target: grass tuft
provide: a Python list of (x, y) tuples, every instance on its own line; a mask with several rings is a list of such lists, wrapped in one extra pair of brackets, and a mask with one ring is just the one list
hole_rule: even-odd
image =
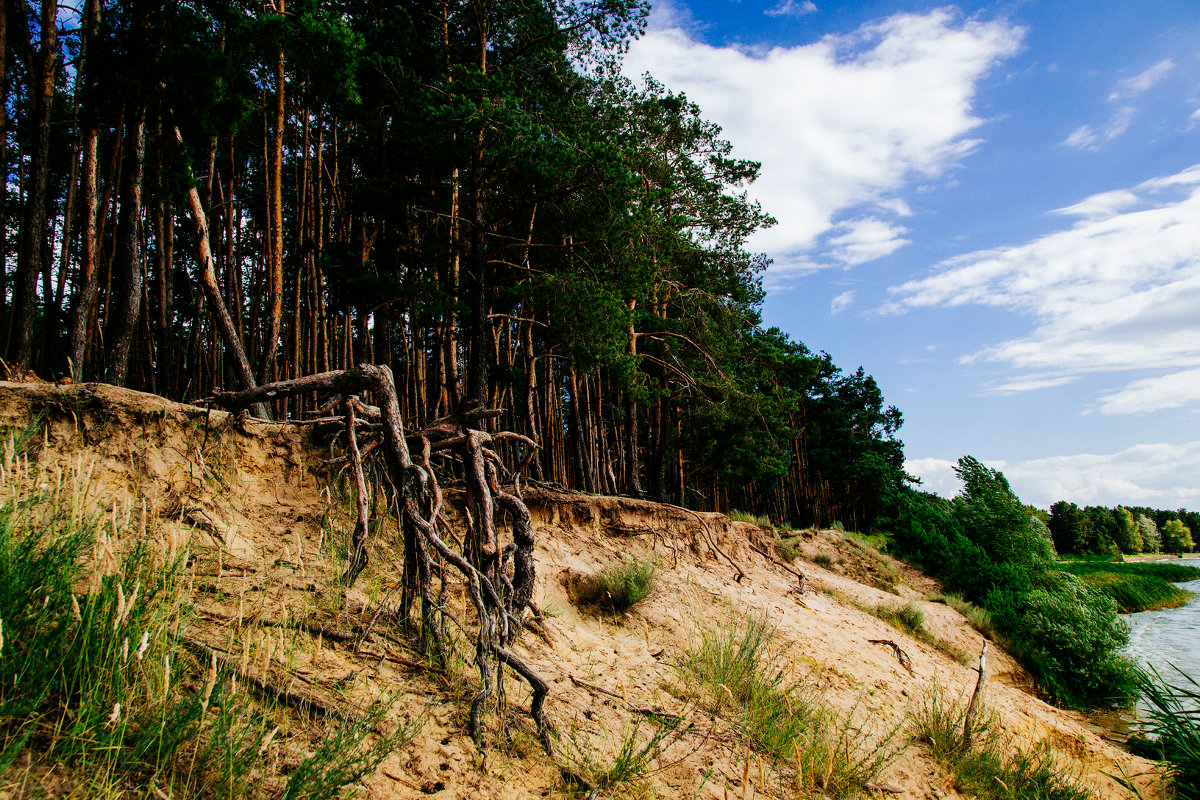
[(605, 567), (595, 577), (595, 588), (597, 601), (610, 605), (614, 610), (621, 612), (626, 611), (647, 598), (653, 591), (657, 581), (658, 566), (655, 561), (641, 561), (634, 559)]
[(751, 746), (794, 770), (796, 780), (805, 789), (816, 789), (838, 796), (863, 791), (900, 752), (895, 745), (895, 730), (876, 737), (864, 733), (853, 711), (839, 716), (822, 707), (803, 684), (794, 679), (794, 663), (771, 651), (773, 631), (765, 616), (753, 613), (739, 624), (730, 625), (702, 638), (698, 646), (683, 657), (679, 669), (687, 685), (699, 687), (719, 712), (731, 717)]
[[(151, 543), (145, 512), (118, 506), (101, 516), (83, 504), (91, 489), (81, 474), (46, 473), (19, 456), (12, 442), (0, 446), (0, 755), (0, 781), (21, 761), (24, 781), (65, 781), (71, 796), (116, 797), (153, 788), (154, 796), (248, 798), (273, 794), (268, 785), (279, 780), (279, 763), (265, 755), (266, 714), (246, 692), (237, 693), (232, 677), (219, 668), (215, 656), (197, 657), (204, 648), (187, 640), (191, 620), (189, 587), (183, 568), (187, 555), (172, 546), (161, 552)], [(333, 729), (316, 753), (302, 760), (288, 777), (286, 797), (327, 797), (373, 768), (382, 750), (390, 751), (415, 735), (413, 726), (402, 726), (394, 735), (377, 738), (372, 732), (383, 716), (377, 713)]]
[(729, 516), (732, 521), (752, 524), (764, 528), (772, 528), (774, 527), (768, 515), (757, 515), (750, 513), (734, 509), (729, 512)]
[(965, 749), (965, 706), (949, 698), (937, 684), (910, 713), (910, 734), (913, 741), (928, 744), (932, 757), (950, 773), (956, 790), (982, 800), (1089, 800), (1093, 796), (1059, 767), (1051, 752), (1045, 748), (1032, 751), (1010, 750), (994, 724), (994, 718), (982, 705), (977, 709), (975, 726), (972, 731), (972, 748)]

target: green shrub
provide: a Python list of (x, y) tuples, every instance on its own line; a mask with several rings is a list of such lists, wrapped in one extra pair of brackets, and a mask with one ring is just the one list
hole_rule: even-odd
[(1028, 668), (1044, 691), (1057, 702), (1076, 707), (1101, 704), (1125, 705), (1133, 701), (1137, 692), (1136, 676), (1131, 662), (1118, 652), (1128, 641), (1128, 628), (1118, 616), (1116, 602), (1089, 587), (1076, 577), (1063, 573), (1048, 576), (1044, 586), (1024, 594), (994, 593), (985, 604), (994, 615), (1024, 665)]
[(625, 611), (647, 598), (653, 591), (657, 578), (658, 567), (654, 561), (641, 561), (634, 559), (605, 567), (595, 577), (597, 598), (617, 611)]
[(834, 566), (833, 558), (828, 553), (820, 552), (815, 554), (812, 559), (813, 563), (827, 570), (832, 570)]

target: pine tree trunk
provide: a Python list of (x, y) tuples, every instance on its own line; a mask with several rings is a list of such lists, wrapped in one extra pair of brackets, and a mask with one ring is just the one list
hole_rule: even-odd
[(106, 378), (112, 383), (119, 386), (125, 385), (133, 339), (141, 309), (144, 273), (140, 250), (142, 205), (142, 189), (145, 141), (145, 127), (142, 109), (138, 109), (126, 119), (124, 152), (126, 163), (123, 169), (120, 210), (116, 233), (116, 253), (114, 263), (114, 286), (108, 302), (112, 308), (106, 338), (112, 347)]
[(22, 368), (28, 368), (32, 355), (32, 330), (35, 316), (37, 279), (42, 271), (47, 222), (46, 203), (49, 167), (50, 121), (54, 95), (55, 72), (57, 60), (56, 1), (42, 0), (40, 20), (40, 44), (36, 58), (35, 85), (31, 87), (33, 106), (31, 117), (32, 137), (29, 166), (29, 184), (24, 211), (9, 340), (10, 361)]

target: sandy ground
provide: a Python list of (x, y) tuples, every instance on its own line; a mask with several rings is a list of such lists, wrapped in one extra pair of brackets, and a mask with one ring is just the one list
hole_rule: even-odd
[[(935, 690), (967, 700), (984, 640), (954, 609), (928, 599), (938, 586), (915, 571), (866, 552), (838, 531), (805, 532), (799, 542), (802, 557), (786, 566), (775, 553), (772, 530), (638, 500), (527, 490), (537, 538), (537, 602), (545, 621), (517, 647), (553, 687), (546, 708), (559, 737), (557, 761), (544, 754), (524, 713), (529, 699), (521, 683), (507, 683), (508, 710), (488, 717), (493, 744), (482, 754), (464, 730), (474, 678), (467, 655), (459, 672), (448, 675), (423, 669), (400, 635), (383, 624), (356, 654), (353, 635), (372, 615), (400, 574), (391, 527), (376, 534), (371, 566), (349, 593), (338, 585), (345, 534), (352, 527), (349, 504), (336, 490), (337, 465), (307, 427), (235, 420), (224, 414), (102, 385), (0, 384), (0, 422), (12, 428), (41, 413), (49, 423), (39, 458), (42, 468), (76, 476), (100, 507), (128, 514), (147, 508), (149, 534), (166, 549), (191, 542), (193, 591), (198, 612), (191, 636), (255, 682), (300, 703), (302, 712), (280, 706), (286, 759), (318, 744), (330, 715), (364, 708), (384, 696), (396, 697), (395, 720), (421, 719), (422, 732), (363, 782), (370, 798), (512, 798), (577, 796), (565, 775), (587, 757), (603, 761), (632, 729), (647, 735), (646, 711), (685, 715), (689, 726), (638, 780), (600, 794), (613, 797), (736, 798), (787, 796), (792, 772), (753, 757), (728, 721), (692, 701), (675, 665), (702, 634), (736, 625), (750, 613), (764, 614), (775, 628), (774, 650), (820, 702), (850, 719), (858, 741), (871, 743), (894, 731), (903, 750), (870, 792), (895, 798), (952, 798), (960, 796), (922, 745), (906, 744), (902, 733), (908, 713)], [(1128, 797), (1106, 773), (1149, 774), (1154, 765), (1129, 755), (1081, 715), (1053, 708), (1030, 694), (1027, 675), (994, 645), (988, 651), (985, 697), (1005, 740), (1026, 749), (1052, 746), (1066, 769), (1103, 798)], [(575, 587), (605, 566), (630, 556), (657, 559), (660, 569), (655, 592), (633, 610), (619, 616), (579, 603)], [(905, 635), (862, 608), (911, 602), (919, 606), (941, 649)], [(907, 670), (890, 645), (870, 641), (893, 642), (912, 662)]]

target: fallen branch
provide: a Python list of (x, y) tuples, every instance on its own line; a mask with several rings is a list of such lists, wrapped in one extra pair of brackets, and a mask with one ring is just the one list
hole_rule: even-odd
[(906, 669), (910, 675), (914, 673), (910, 658), (894, 641), (882, 639), (868, 639), (869, 643), (880, 644), (889, 647), (893, 651), (902, 667)]

